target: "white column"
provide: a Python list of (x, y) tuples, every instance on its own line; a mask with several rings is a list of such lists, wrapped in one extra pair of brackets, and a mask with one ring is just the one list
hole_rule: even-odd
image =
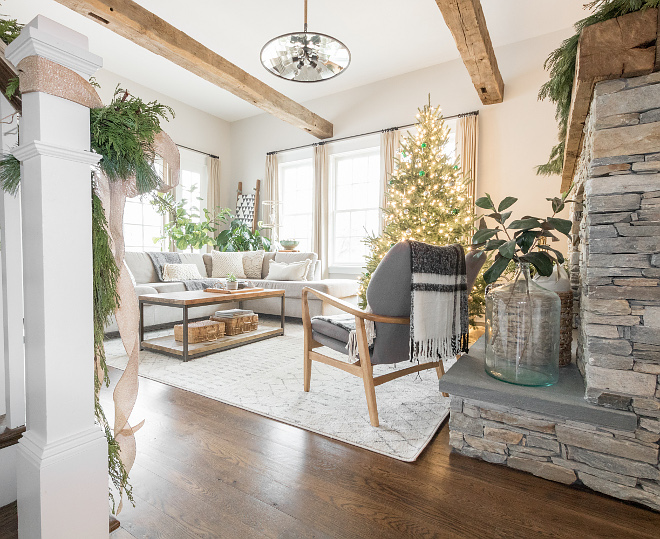
[[(4, 361), (3, 371), (5, 387), (4, 398), (7, 426), (13, 428), (25, 425), (25, 374), (23, 328), (23, 289), (20, 191), (15, 197), (3, 191), (0, 195), (0, 239), (2, 251), (1, 271), (2, 275), (2, 302), (1, 306), (2, 328), (2, 354)], [(18, 139), (15, 133), (17, 126), (16, 118), (9, 124), (2, 124), (2, 151), (7, 153), (14, 147)], [(0, 97), (0, 118), (6, 118), (14, 112), (13, 107), (4, 97)]]
[[(98, 157), (90, 152), (89, 109), (73, 102), (40, 92), (23, 94), (23, 115), (21, 123), (21, 145), (13, 154), (22, 162), (22, 208), (24, 271), (27, 431), (18, 444), (18, 485), (19, 538), (99, 538), (108, 536), (108, 497), (107, 444), (101, 429), (94, 422), (93, 322), (90, 165), (97, 162)], [(90, 53), (86, 37), (39, 15), (6, 50), (6, 56), (15, 65), (28, 56), (38, 55), (73, 69), (87, 80), (101, 65), (101, 59)]]

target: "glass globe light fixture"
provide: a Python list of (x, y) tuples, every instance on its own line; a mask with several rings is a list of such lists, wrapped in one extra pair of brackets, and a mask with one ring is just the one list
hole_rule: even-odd
[(263, 65), (269, 72), (279, 77), (296, 82), (316, 82), (327, 80), (340, 74), (349, 66), (351, 58), (349, 50), (342, 42), (328, 35), (314, 32), (307, 32), (307, 0), (304, 0), (304, 28), (303, 32), (285, 34), (272, 39), (262, 48), (260, 58)]

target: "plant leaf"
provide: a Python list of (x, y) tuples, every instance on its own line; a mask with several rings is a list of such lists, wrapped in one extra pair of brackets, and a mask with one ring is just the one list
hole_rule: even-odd
[(501, 212), (506, 209), (513, 205), (518, 199), (514, 197), (507, 197), (501, 201), (497, 209), (498, 212)]
[(540, 221), (536, 218), (530, 217), (531, 218), (526, 218), (519, 220), (515, 220), (507, 227), (510, 229), (524, 229), (526, 230), (534, 228), (540, 227), (541, 225)]
[(563, 264), (565, 259), (564, 258), (563, 253), (547, 245), (538, 245), (538, 248), (543, 250), (552, 251), (555, 255), (559, 264)]
[(489, 284), (495, 282), (505, 270), (509, 263), (510, 259), (502, 257), (498, 255), (494, 262), (489, 269), (484, 272), (483, 277), (486, 283)]
[(489, 240), (486, 244), (483, 250), (484, 251), (491, 251), (497, 249), (507, 241), (503, 240), (496, 239), (494, 240)]
[(493, 203), (490, 197), (490, 195), (486, 194), (487, 195), (476, 200), (475, 205), (481, 208), (486, 209), (491, 209), (495, 212), (495, 208)]
[(499, 214), (501, 215), (501, 221), (499, 222), (503, 223), (511, 216), (512, 212), (510, 211)]
[(546, 220), (558, 231), (566, 236), (570, 236), (572, 226), (572, 222), (568, 220), (557, 218), (551, 217)]
[(472, 242), (474, 244), (479, 244), (484, 242), (492, 237), (496, 235), (499, 230), (497, 229), (481, 229), (476, 232), (473, 237)]
[(551, 276), (553, 269), (553, 260), (547, 253), (543, 252), (532, 252), (520, 257), (522, 261), (528, 262), (534, 266), (537, 270), (540, 275), (545, 276)]
[(516, 240), (517, 243), (525, 254), (528, 252), (537, 236), (536, 232), (529, 231), (525, 231), (520, 234)]
[(516, 240), (510, 240), (499, 247), (498, 251), (504, 258), (511, 259), (513, 258), (517, 246), (516, 244)]

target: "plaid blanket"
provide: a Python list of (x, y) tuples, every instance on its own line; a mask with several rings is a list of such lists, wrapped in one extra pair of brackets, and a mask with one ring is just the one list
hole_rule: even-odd
[(431, 361), (451, 357), (468, 350), (468, 300), (465, 257), (462, 247), (458, 244), (442, 247), (435, 246), (419, 242), (409, 241), (411, 249), (411, 273), (410, 359)]

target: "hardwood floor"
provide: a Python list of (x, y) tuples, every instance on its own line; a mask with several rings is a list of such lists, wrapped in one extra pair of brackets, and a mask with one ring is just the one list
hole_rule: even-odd
[[(127, 504), (119, 517), (122, 526), (109, 537), (116, 539), (151, 537), (166, 538), (336, 537), (355, 538), (450, 537), (545, 537), (616, 538), (657, 537), (660, 521), (658, 513), (589, 492), (546, 481), (527, 474), (450, 453), (446, 424), (415, 463), (404, 463), (280, 423), (161, 383), (141, 379), (139, 398), (133, 418), (147, 422), (137, 436), (138, 455), (131, 476), (137, 507)], [(111, 410), (111, 389), (102, 392), (107, 411)], [(114, 385), (121, 371), (110, 369)], [(15, 530), (8, 535), (0, 530), (0, 537), (16, 537)]]

